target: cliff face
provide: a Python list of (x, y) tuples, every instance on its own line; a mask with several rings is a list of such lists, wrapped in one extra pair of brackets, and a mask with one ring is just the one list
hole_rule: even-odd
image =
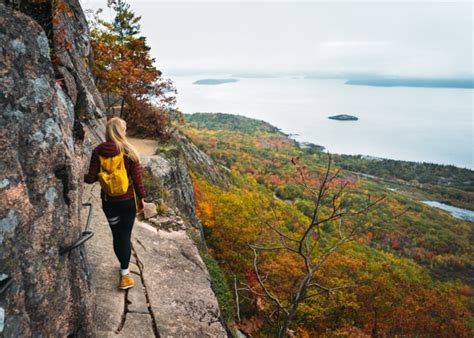
[(162, 187), (166, 192), (167, 198), (167, 203), (175, 207), (181, 215), (191, 224), (195, 227), (201, 230), (201, 224), (195, 213), (195, 206), (194, 191), (189, 171), (191, 169), (206, 177), (215, 184), (224, 185), (228, 184), (228, 179), (223, 172), (208, 155), (199, 149), (182, 134), (176, 132), (173, 136), (173, 140), (170, 144), (164, 145), (158, 149), (158, 154), (153, 156), (148, 156), (142, 157), (142, 164), (157, 181), (161, 183)]
[[(1, 131), (0, 148), (2, 153), (0, 185), (2, 198), (0, 204), (0, 335), (9, 336), (53, 335), (66, 336), (71, 334), (88, 335), (92, 333), (93, 295), (85, 252), (81, 247), (60, 256), (60, 248), (71, 244), (81, 237), (85, 221), (79, 217), (82, 208), (81, 191), (82, 172), (88, 157), (84, 129), (79, 120), (90, 120), (91, 130), (99, 129), (102, 104), (87, 65), (91, 53), (84, 16), (76, 0), (64, 1), (67, 9), (57, 13), (58, 19), (52, 22), (52, 3), (31, 4), (23, 0), (13, 6), (6, 6), (0, 1), (0, 115)], [(53, 49), (56, 53), (53, 66), (50, 53)]]

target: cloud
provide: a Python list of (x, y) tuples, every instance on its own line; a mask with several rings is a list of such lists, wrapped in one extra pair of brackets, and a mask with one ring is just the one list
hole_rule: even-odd
[[(373, 2), (352, 1), (260, 2), (241, 1), (237, 2), (192, 2), (132, 1), (132, 9), (142, 16), (142, 32), (146, 37), (159, 66), (165, 73), (180, 71), (226, 72), (247, 71), (274, 72), (335, 71), (359, 71), (408, 76), (452, 76), (473, 74), (472, 29), (473, 23), (471, 2), (402, 1), (396, 2), (385, 1)], [(99, 2), (83, 0), (84, 7), (105, 7), (106, 1)]]
[(326, 41), (321, 43), (322, 48), (323, 47), (332, 48), (345, 48), (349, 47), (354, 48), (352, 47), (367, 48), (381, 48), (393, 45), (394, 41), (372, 41), (368, 40), (366, 41)]

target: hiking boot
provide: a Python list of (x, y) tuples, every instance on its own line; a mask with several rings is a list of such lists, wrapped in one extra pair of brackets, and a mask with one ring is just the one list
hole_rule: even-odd
[(129, 272), (129, 274), (121, 276), (119, 288), (123, 290), (128, 289), (134, 286), (134, 281)]

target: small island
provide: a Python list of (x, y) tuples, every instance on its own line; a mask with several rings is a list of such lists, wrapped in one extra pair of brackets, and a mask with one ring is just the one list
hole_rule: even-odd
[(238, 82), (239, 81), (238, 79), (230, 78), (228, 79), (201, 79), (194, 82), (193, 83), (193, 84), (200, 85), (216, 85), (221, 84)]
[(341, 114), (339, 115), (329, 116), (328, 118), (330, 119), (342, 121), (355, 121), (359, 119), (355, 116), (343, 114)]
[(299, 148), (304, 150), (308, 153), (312, 154), (316, 153), (323, 152), (325, 151), (325, 147), (320, 145), (318, 145), (308, 142), (297, 142), (297, 144)]

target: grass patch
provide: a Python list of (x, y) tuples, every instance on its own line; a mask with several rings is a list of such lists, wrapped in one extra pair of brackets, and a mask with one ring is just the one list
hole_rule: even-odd
[(164, 143), (160, 143), (157, 149), (155, 154), (158, 155), (162, 156), (169, 159), (179, 157), (181, 153), (181, 149), (177, 141), (173, 140), (169, 140), (168, 142)]
[(205, 253), (206, 254), (201, 255), (211, 277), (211, 284), (214, 291), (218, 300), (224, 319), (228, 322), (233, 321), (234, 315), (234, 300), (224, 275), (216, 260), (209, 254)]
[(165, 200), (167, 200), (168, 194), (168, 190), (164, 189), (162, 185), (157, 178), (156, 178), (146, 170), (142, 170), (142, 179), (147, 195), (156, 201), (160, 199)]
[(159, 216), (162, 216), (167, 215), (170, 210), (170, 209), (163, 201), (159, 201), (156, 206), (156, 210)]

